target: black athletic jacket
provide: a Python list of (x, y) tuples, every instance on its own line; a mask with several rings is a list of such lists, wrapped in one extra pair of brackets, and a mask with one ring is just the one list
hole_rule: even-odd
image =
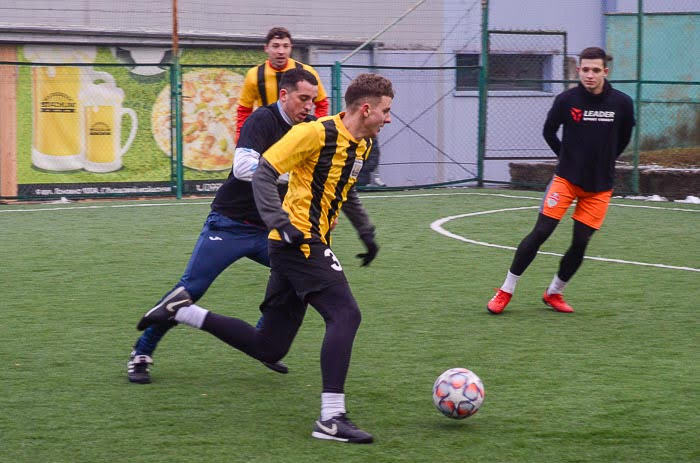
[[(587, 91), (580, 82), (577, 87), (565, 91), (557, 96), (547, 116), (543, 130), (543, 137), (559, 159), (555, 174), (591, 193), (613, 189), (615, 161), (628, 144), (635, 123), (632, 99), (627, 95), (613, 88), (606, 79), (602, 94), (595, 95)], [(563, 134), (561, 142), (557, 136), (557, 129), (563, 124)]]
[[(236, 148), (249, 148), (261, 155), (288, 132), (292, 128), (280, 114), (277, 103), (273, 103), (256, 109), (244, 123)], [(236, 178), (232, 171), (225, 182), (217, 191), (211, 206), (212, 210), (240, 222), (265, 227), (256, 207), (251, 185), (251, 181), (247, 181)], [(285, 196), (287, 184), (278, 185), (280, 197)], [(314, 116), (308, 116), (306, 121), (316, 120)]]

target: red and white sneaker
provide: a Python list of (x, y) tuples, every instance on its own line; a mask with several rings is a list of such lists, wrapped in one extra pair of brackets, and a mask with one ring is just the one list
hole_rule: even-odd
[(567, 313), (573, 313), (574, 309), (568, 304), (564, 300), (561, 294), (552, 294), (550, 295), (545, 291), (542, 299), (544, 303), (558, 312)]
[(497, 289), (497, 293), (487, 304), (487, 309), (490, 313), (494, 314), (498, 314), (502, 313), (505, 308), (510, 301), (512, 297), (512, 293), (509, 293), (501, 289)]

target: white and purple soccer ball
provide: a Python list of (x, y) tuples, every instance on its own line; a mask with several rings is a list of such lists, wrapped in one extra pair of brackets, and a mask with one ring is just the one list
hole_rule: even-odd
[(440, 375), (436, 380), (433, 387), (433, 401), (435, 406), (441, 413), (450, 418), (459, 419), (464, 419), (475, 414), (479, 409), (483, 403), (485, 391), (481, 379), (473, 372), (465, 368), (451, 368)]

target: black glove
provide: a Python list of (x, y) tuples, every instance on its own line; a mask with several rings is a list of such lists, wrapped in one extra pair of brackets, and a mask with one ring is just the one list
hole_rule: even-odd
[(303, 242), (304, 238), (304, 234), (298, 229), (290, 223), (286, 223), (288, 224), (283, 225), (277, 229), (283, 241), (287, 244), (293, 246), (298, 246)]
[(367, 234), (360, 237), (367, 249), (367, 252), (358, 254), (356, 257), (362, 259), (362, 263), (361, 266), (367, 266), (373, 261), (376, 256), (378, 252), (379, 248), (374, 239), (373, 234)]

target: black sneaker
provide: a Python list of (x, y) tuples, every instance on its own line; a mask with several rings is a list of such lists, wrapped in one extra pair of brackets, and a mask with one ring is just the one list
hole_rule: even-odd
[(262, 364), (268, 368), (276, 372), (283, 374), (287, 374), (289, 370), (288, 369), (287, 365), (281, 361), (273, 362), (275, 363), (261, 361)]
[(147, 355), (135, 355), (132, 351), (132, 353), (127, 364), (128, 370), (127, 372), (129, 381), (133, 383), (146, 384), (151, 383), (150, 374), (150, 365), (152, 365), (153, 361), (151, 357)]
[(348, 418), (345, 412), (325, 421), (317, 420), (315, 423), (312, 436), (316, 438), (351, 443), (372, 443), (374, 439), (372, 435), (356, 427)]
[(176, 313), (180, 308), (191, 305), (193, 302), (189, 294), (184, 287), (181, 286), (176, 288), (169, 293), (154, 307), (147, 312), (138, 323), (137, 329), (141, 331), (153, 324), (162, 323), (172, 321)]

